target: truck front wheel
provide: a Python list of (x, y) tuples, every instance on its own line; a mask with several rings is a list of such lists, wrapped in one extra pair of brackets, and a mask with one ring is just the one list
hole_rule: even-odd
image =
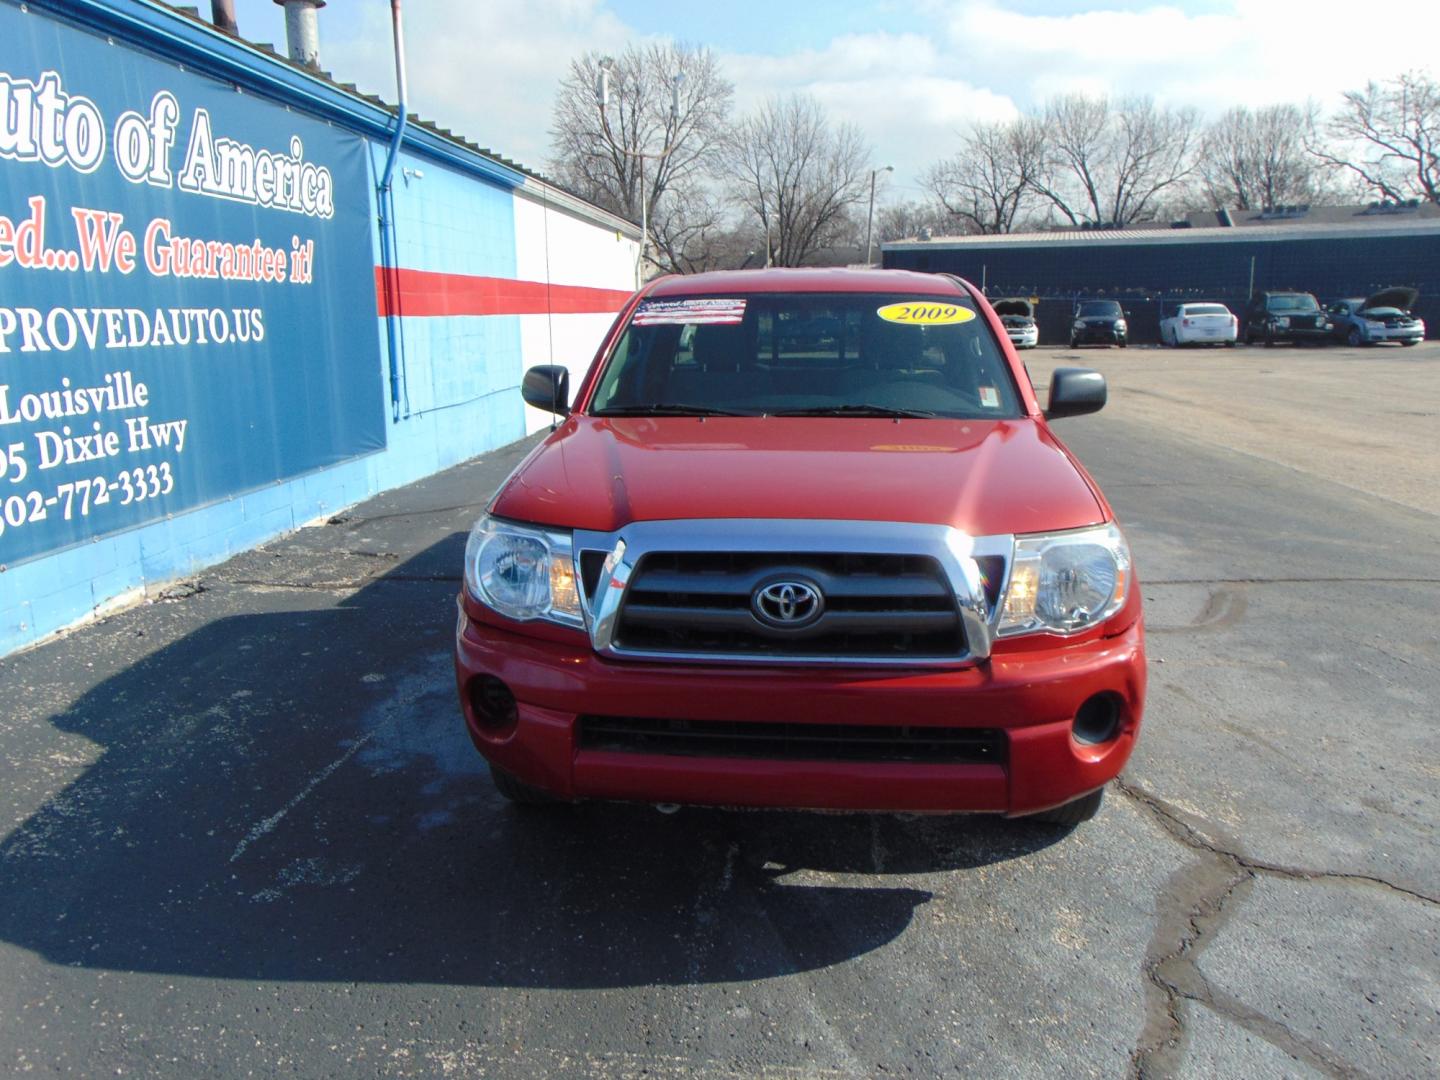
[(520, 806), (541, 806), (558, 804), (559, 800), (544, 791), (524, 783), (508, 772), (492, 764), (489, 771), (497, 792), (508, 801)]
[(1064, 826), (1074, 826), (1093, 818), (1103, 803), (1104, 787), (1093, 792), (1053, 809), (1026, 816), (1025, 820), (1040, 824)]

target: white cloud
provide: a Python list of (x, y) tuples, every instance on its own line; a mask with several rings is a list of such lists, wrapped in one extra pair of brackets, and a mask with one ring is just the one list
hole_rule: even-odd
[(972, 122), (1007, 119), (1017, 114), (1016, 106), (1008, 97), (974, 85), (958, 76), (931, 40), (917, 35), (879, 33), (839, 37), (822, 49), (782, 56), (728, 53), (721, 56), (723, 69), (737, 86), (736, 105), (741, 111), (752, 108), (768, 97), (796, 92), (813, 94), (835, 118), (856, 124), (873, 146), (879, 163), (895, 165), (899, 182), (906, 185), (933, 160), (951, 151), (958, 133)]
[(1032, 105), (1055, 93), (1078, 90), (1151, 95), (1161, 102), (1196, 106), (1211, 114), (1233, 105), (1315, 100), (1323, 106), (1332, 105), (1342, 91), (1413, 68), (1433, 66), (1433, 43), (1440, 31), (1440, 6), (1415, 5), (1396, 21), (1371, 28), (1353, 0), (1308, 0), (1303, 4), (1283, 4), (1268, 0), (1235, 0), (1226, 11), (1189, 14), (1176, 7), (1160, 5), (1139, 11), (1097, 11), (1061, 16), (1019, 15), (989, 1), (953, 5), (924, 0), (932, 18), (943, 19), (949, 49), (965, 59), (972, 78)]
[[(914, 0), (905, 24), (924, 31), (855, 33), (825, 39), (823, 30), (810, 48), (786, 54), (722, 51), (722, 68), (737, 86), (736, 106), (744, 111), (773, 93), (813, 93), (836, 117), (857, 123), (875, 148), (878, 163), (895, 164), (901, 192), (927, 164), (953, 151), (957, 131), (973, 120), (1003, 119), (1061, 92), (1147, 93), (1163, 103), (1193, 105), (1212, 115), (1231, 105), (1313, 100), (1327, 108), (1347, 89), (1412, 68), (1434, 68), (1433, 44), (1440, 36), (1440, 5), (1419, 4), (1371, 31), (1352, 0), (1314, 0), (1294, 5), (1265, 0), (1235, 0), (1223, 10), (1189, 14), (1172, 4), (1131, 11), (1098, 10), (1070, 15), (1022, 15), (993, 0)], [(617, 50), (639, 37), (599, 0), (434, 0), (405, 6), (412, 109), (533, 168), (542, 168), (548, 155), (550, 113), (556, 85), (573, 57), (588, 49)], [(325, 62), (338, 76), (393, 99), (388, 4), (370, 2), (344, 22), (335, 18), (338, 2), (321, 15)], [(673, 17), (676, 35), (687, 40), (682, 6)]]
[[(410, 110), (533, 169), (542, 169), (548, 156), (548, 131), (555, 89), (572, 59), (587, 50), (618, 50), (637, 37), (598, 0), (489, 0), (483, 3), (438, 0), (404, 7)], [(343, 81), (352, 81), (392, 102), (396, 98), (389, 12), (387, 4), (366, 5), (357, 30), (327, 35), (322, 27), (324, 65)]]

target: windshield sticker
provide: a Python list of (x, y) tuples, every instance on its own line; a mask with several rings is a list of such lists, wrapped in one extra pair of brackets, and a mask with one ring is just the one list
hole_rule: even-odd
[(961, 324), (972, 320), (976, 317), (973, 310), (959, 305), (932, 301), (912, 301), (886, 305), (877, 310), (878, 317), (889, 322), (920, 326)]
[(746, 305), (746, 299), (684, 299), (680, 300), (644, 300), (637, 308), (630, 323), (635, 326), (674, 324), (738, 324), (743, 321)]
[(979, 394), (980, 404), (986, 408), (998, 408), (1000, 404), (999, 396), (996, 388), (989, 386), (983, 386), (979, 388)]

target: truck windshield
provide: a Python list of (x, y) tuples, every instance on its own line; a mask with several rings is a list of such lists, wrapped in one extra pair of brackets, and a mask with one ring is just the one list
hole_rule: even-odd
[(1095, 317), (1116, 318), (1123, 317), (1123, 313), (1118, 303), (1114, 301), (1093, 301), (1080, 303), (1077, 312), (1077, 317), (1097, 318)]
[(967, 297), (858, 294), (759, 294), (701, 297), (669, 297), (642, 301), (605, 366), (588, 411), (595, 415), (753, 415), (908, 416), (1000, 419), (1021, 417), (1018, 391), (1002, 351), (989, 327)]
[(1275, 312), (1313, 312), (1318, 310), (1318, 303), (1313, 296), (1306, 294), (1283, 294), (1269, 297), (1268, 310)]

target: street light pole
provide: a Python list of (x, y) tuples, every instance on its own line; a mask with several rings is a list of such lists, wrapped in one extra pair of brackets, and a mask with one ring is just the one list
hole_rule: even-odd
[(880, 169), (871, 170), (870, 184), (869, 207), (867, 215), (866, 250), (866, 266), (871, 264), (873, 213), (876, 179), (878, 172), (894, 172), (894, 166), (888, 165)]
[(636, 265), (636, 288), (642, 285), (648, 246), (648, 199), (645, 187), (644, 164), (647, 157), (661, 162), (677, 148), (679, 138), (680, 87), (685, 77), (682, 71), (672, 76), (671, 126), (675, 140), (657, 152), (633, 151), (617, 144), (610, 129), (607, 112), (609, 96), (609, 84), (613, 63), (611, 57), (603, 57), (599, 62), (600, 71), (596, 87), (596, 100), (603, 135), (612, 149), (628, 157), (638, 159), (642, 233)]

